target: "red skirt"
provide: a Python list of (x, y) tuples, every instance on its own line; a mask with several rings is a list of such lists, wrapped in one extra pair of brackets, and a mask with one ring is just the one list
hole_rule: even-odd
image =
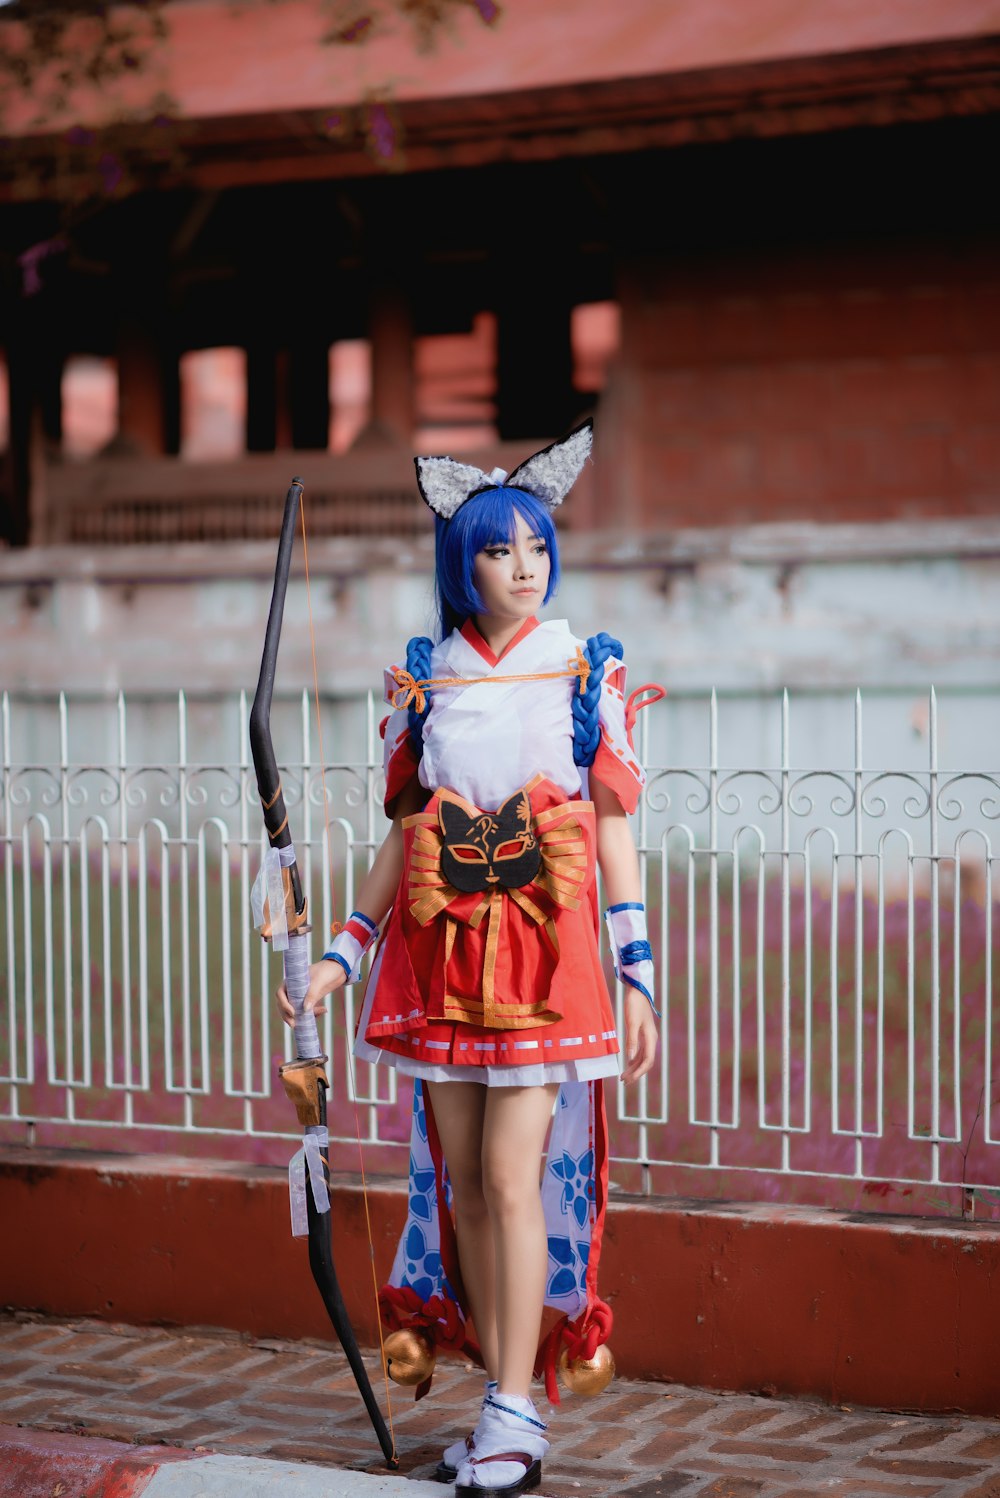
[(457, 804), (471, 820), (491, 817), (445, 789), (434, 793), (424, 811), (404, 821), (404, 866), (400, 886), (370, 979), (375, 991), (366, 997), (364, 1039), (375, 1047), (427, 1063), (478, 1066), (552, 1064), (610, 1055), (619, 1051), (613, 1011), (599, 954), (594, 804), (571, 799), (551, 781), (538, 777), (523, 789), (531, 805), (526, 816), (540, 855), (537, 871), (527, 885), (510, 889), (494, 883), (476, 891), (459, 890), (448, 880), (442, 802)]

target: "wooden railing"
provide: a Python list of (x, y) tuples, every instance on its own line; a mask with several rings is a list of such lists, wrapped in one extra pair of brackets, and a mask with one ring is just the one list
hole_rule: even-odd
[[(317, 536), (425, 535), (429, 516), (416, 487), (412, 455), (404, 449), (338, 455), (289, 451), (248, 455), (230, 462), (194, 463), (174, 458), (107, 457), (76, 463), (46, 464), (36, 472), (32, 502), (32, 543), (37, 544), (152, 544), (266, 539), (274, 534), (279, 505), (293, 476), (302, 477), (308, 499), (310, 532)], [(495, 466), (511, 469), (546, 442), (498, 444), (487, 452), (461, 454), (462, 459), (488, 471)], [(589, 486), (588, 471), (579, 480), (581, 490)]]

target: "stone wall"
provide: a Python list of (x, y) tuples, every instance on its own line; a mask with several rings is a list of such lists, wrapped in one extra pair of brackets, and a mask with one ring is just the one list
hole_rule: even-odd
[[(927, 766), (928, 688), (940, 695), (942, 762), (963, 768), (995, 766), (1000, 722), (1000, 521), (982, 518), (859, 526), (778, 525), (682, 531), (640, 539), (619, 533), (565, 538), (563, 586), (546, 613), (566, 617), (582, 636), (604, 628), (623, 639), (633, 684), (657, 679), (671, 694), (656, 716), (658, 762), (707, 763), (706, 696), (715, 687), (720, 700), (720, 752), (724, 763), (780, 762), (780, 689), (788, 687), (794, 703), (793, 760), (851, 762), (853, 693), (861, 687), (866, 705), (866, 763)], [(0, 553), (0, 687), (11, 694), (15, 758), (51, 763), (59, 755), (54, 699), (64, 689), (77, 710), (95, 714), (92, 741), (71, 757), (99, 763), (115, 751), (113, 700), (122, 689), (133, 705), (130, 745), (157, 761), (174, 753), (161, 739), (156, 707), (184, 689), (198, 718), (187, 751), (194, 759), (231, 761), (238, 750), (233, 728), (239, 691), (254, 693), (272, 580), (275, 548), (268, 542), (221, 547), (63, 548)], [(380, 693), (382, 666), (403, 656), (406, 639), (433, 626), (430, 542), (379, 539), (317, 542), (310, 549), (312, 608), (321, 691), (346, 709), (370, 688)], [(295, 724), (298, 697), (312, 682), (308, 599), (299, 561), (288, 594), (276, 692)]]

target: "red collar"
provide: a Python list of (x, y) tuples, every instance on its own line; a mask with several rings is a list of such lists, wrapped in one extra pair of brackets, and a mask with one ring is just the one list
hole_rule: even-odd
[(481, 634), (472, 615), (464, 621), (459, 632), (466, 641), (484, 660), (489, 666), (494, 667), (503, 659), (529, 634), (538, 627), (539, 621), (534, 617), (527, 619), (504, 648), (500, 655), (496, 655)]

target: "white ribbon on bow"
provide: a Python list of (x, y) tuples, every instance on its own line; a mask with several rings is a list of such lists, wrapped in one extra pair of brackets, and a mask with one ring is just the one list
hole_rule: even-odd
[(271, 941), (273, 950), (280, 952), (288, 949), (288, 932), (280, 868), (290, 866), (296, 862), (294, 847), (291, 843), (283, 848), (269, 847), (265, 849), (261, 865), (251, 891), (251, 903), (254, 925), (258, 929), (263, 925), (265, 916), (265, 900), (267, 910), (270, 915), (272, 932)]
[(330, 1201), (323, 1167), (322, 1152), (329, 1149), (329, 1136), (327, 1127), (311, 1126), (305, 1133), (302, 1147), (291, 1159), (289, 1165), (289, 1187), (292, 1236), (299, 1238), (308, 1236), (308, 1219), (306, 1189), (306, 1177), (307, 1173), (315, 1207), (320, 1214), (330, 1209)]

